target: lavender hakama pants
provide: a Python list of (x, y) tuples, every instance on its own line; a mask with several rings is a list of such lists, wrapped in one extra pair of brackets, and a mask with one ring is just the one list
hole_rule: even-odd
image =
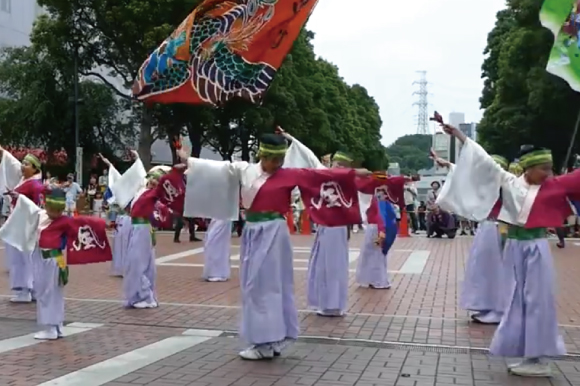
[(209, 225), (204, 240), (204, 262), (203, 279), (230, 279), (230, 252), (231, 244), (232, 222), (230, 221), (212, 219)]
[(33, 290), (33, 270), (32, 257), (30, 252), (22, 252), (7, 243), (5, 246), (5, 251), (9, 266), (9, 270), (10, 288), (13, 290), (26, 290), (24, 289)]
[(37, 248), (32, 254), (33, 271), (35, 290), (37, 314), (37, 321), (39, 325), (46, 326), (58, 326), (64, 322), (65, 310), (65, 305), (63, 291), (63, 287), (59, 285), (59, 268), (56, 259), (52, 258), (48, 259), (44, 259), (41, 254), (40, 249)]
[(156, 276), (155, 253), (152, 243), (151, 228), (150, 224), (132, 224), (129, 240), (128, 252), (125, 257), (123, 280), (124, 303), (126, 307), (131, 307), (137, 303), (141, 302), (156, 303)]
[(555, 276), (552, 257), (547, 239), (523, 240), (508, 239), (505, 246), (504, 254), (509, 257), (515, 277), (511, 290), (510, 303), (494, 335), (490, 348), (490, 354), (504, 357), (535, 358), (564, 355), (566, 351), (562, 337), (559, 333), (557, 316), (556, 311), (554, 281)]
[(336, 227), (319, 226), (311, 252), (308, 270), (308, 306), (314, 309), (322, 311), (338, 311), (342, 312), (346, 311), (348, 298), (349, 263), (348, 231), (346, 226)]
[(383, 253), (382, 247), (375, 244), (378, 237), (378, 226), (375, 224), (370, 224), (366, 226), (364, 242), (358, 259), (356, 271), (356, 280), (359, 285), (367, 286), (371, 285), (377, 288), (389, 288), (390, 284), (387, 272), (387, 257)]
[(248, 222), (243, 230), (241, 241), (240, 260), (240, 284), (242, 296), (242, 310), (240, 334), (243, 340), (253, 345), (278, 342), (287, 338), (294, 339), (298, 338), (299, 328), (298, 317), (294, 297), (294, 287), (292, 249), (289, 232), (285, 219), (253, 223)]
[(501, 237), (496, 223), (492, 221), (484, 221), (479, 226), (471, 247), (466, 268), (465, 276), (459, 301), (460, 308), (467, 310), (483, 312), (490, 311), (503, 314), (510, 300), (511, 290), (513, 283), (513, 270), (510, 259), (503, 256)]
[(124, 271), (124, 263), (128, 251), (130, 234), (132, 228), (131, 217), (126, 215), (121, 215), (117, 217), (116, 226), (117, 227), (114, 234), (112, 264), (112, 274), (115, 276), (122, 276)]

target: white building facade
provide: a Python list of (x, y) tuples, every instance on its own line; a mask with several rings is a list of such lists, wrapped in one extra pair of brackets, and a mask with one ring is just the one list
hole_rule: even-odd
[(0, 0), (0, 47), (25, 46), (30, 44), (30, 35), (35, 19), (43, 12), (41, 7), (37, 4), (36, 0)]

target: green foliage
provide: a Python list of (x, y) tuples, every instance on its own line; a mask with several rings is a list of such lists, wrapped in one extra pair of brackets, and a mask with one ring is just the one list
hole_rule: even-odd
[[(498, 12), (495, 26), (488, 36), (488, 42), (485, 52), (488, 55), (482, 66), (482, 75), (485, 81), (480, 104), (485, 111), (478, 128), (478, 136), (485, 147), (491, 152), (504, 155), (509, 158), (516, 158), (520, 145), (527, 143), (551, 148), (557, 169), (561, 167), (569, 144), (577, 115), (580, 109), (580, 96), (575, 92), (561, 79), (546, 72), (545, 68), (553, 41), (552, 33), (541, 26), (538, 16), (543, 0), (509, 0), (506, 9)], [(579, 140), (574, 146), (578, 150)]]
[[(386, 169), (388, 165), (385, 149), (380, 143), (381, 122), (378, 105), (361, 85), (346, 85), (335, 65), (315, 56), (311, 42), (313, 33), (303, 30), (274, 80), (261, 105), (252, 105), (242, 100), (234, 100), (219, 108), (180, 105), (156, 106), (132, 105), (132, 113), (139, 124), (139, 152), (147, 165), (151, 143), (156, 139), (171, 139), (180, 135), (188, 135), (193, 145), (192, 153), (198, 154), (202, 145), (211, 146), (227, 159), (235, 152), (241, 151), (243, 159), (249, 159), (261, 134), (273, 131), (278, 124), (313, 149), (316, 154), (321, 155), (345, 148), (371, 169)], [(70, 94), (72, 57), (78, 52), (80, 73), (89, 79), (97, 80), (108, 87), (111, 93), (131, 104), (127, 89), (131, 86), (143, 61), (201, 0), (38, 0), (48, 13), (37, 20), (31, 37), (32, 53), (36, 61), (49, 63), (47, 70), (60, 72), (56, 77), (67, 99)], [(50, 97), (42, 105), (38, 99), (23, 98), (16, 92), (14, 99), (21, 103), (29, 103), (38, 111), (36, 125), (46, 125), (48, 114), (58, 114), (71, 120), (71, 105)], [(44, 88), (54, 83), (43, 81), (33, 76), (31, 80), (22, 80), (22, 84), (36, 88), (32, 93), (46, 93)], [(81, 119), (98, 121), (98, 126), (112, 126), (97, 116), (101, 111), (82, 108)], [(70, 127), (51, 130), (53, 138), (71, 138)], [(33, 137), (21, 133), (22, 138), (15, 134), (14, 141), (26, 141)], [(59, 103), (58, 110), (51, 110), (48, 105)], [(119, 79), (122, 85), (112, 84), (111, 78)], [(83, 89), (83, 96), (88, 99), (89, 90)], [(8, 119), (11, 109), (6, 109), (4, 115)], [(47, 65), (42, 62), (39, 71)], [(6, 62), (8, 69), (13, 64)]]
[[(70, 155), (75, 155), (74, 114), (71, 98), (73, 87), (73, 74), (70, 67), (60, 67), (54, 62), (38, 53), (33, 46), (29, 48), (5, 48), (0, 53), (0, 93), (6, 99), (0, 100), (0, 127), (3, 145), (41, 146), (50, 152), (63, 149)], [(79, 88), (84, 100), (79, 121), (80, 133), (80, 143), (85, 149), (87, 157), (99, 151), (110, 154), (121, 149), (123, 140), (130, 139), (134, 133), (130, 123), (121, 121), (121, 114), (127, 107), (114, 96), (109, 88), (101, 84), (88, 81), (82, 81)], [(69, 163), (74, 160), (69, 156)]]
[(414, 174), (421, 169), (432, 167), (432, 161), (427, 157), (432, 144), (432, 135), (414, 134), (412, 135), (406, 135), (397, 139), (394, 143), (387, 147), (386, 151), (389, 157), (390, 162), (399, 164), (402, 174), (409, 175)]

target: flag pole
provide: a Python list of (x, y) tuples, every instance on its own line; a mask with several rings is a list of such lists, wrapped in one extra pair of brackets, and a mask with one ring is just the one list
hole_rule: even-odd
[(580, 109), (577, 115), (576, 121), (573, 133), (571, 139), (564, 162), (564, 166), (565, 170), (568, 170), (568, 163), (570, 159), (573, 147), (574, 147), (575, 142), (578, 130), (580, 126)]

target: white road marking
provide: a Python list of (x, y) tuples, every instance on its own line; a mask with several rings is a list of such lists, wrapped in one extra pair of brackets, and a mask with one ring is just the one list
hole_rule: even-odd
[(95, 364), (44, 383), (37, 386), (101, 386), (154, 363), (163, 359), (181, 352), (221, 334), (221, 331), (196, 330), (187, 330), (180, 336), (176, 336), (165, 339), (107, 360)]
[(409, 256), (399, 271), (399, 273), (406, 274), (421, 274), (423, 271), (429, 258), (430, 252), (429, 250), (414, 250)]
[[(0, 353), (4, 353), (13, 350), (33, 346), (41, 343), (45, 341), (34, 339), (35, 333), (25, 335), (12, 338), (6, 339), (0, 341)], [(70, 336), (89, 331), (95, 328), (102, 327), (102, 324), (76, 323), (72, 323), (62, 328), (63, 336)]]
[(204, 249), (203, 247), (199, 247), (201, 248), (197, 248), (165, 256), (156, 259), (156, 263), (157, 265), (161, 265), (168, 262), (180, 259), (186, 257), (195, 255), (201, 253), (203, 253)]
[[(168, 264), (169, 262), (181, 259), (187, 257), (192, 256), (203, 253), (204, 249), (203, 247), (193, 249), (180, 252), (173, 254), (160, 257), (156, 259), (156, 265), (183, 266), (179, 264)], [(360, 250), (359, 248), (349, 248), (349, 262), (351, 263), (357, 260)], [(311, 250), (311, 247), (294, 247), (292, 251), (296, 254), (310, 254)], [(235, 254), (230, 257), (230, 260), (236, 261), (240, 260), (240, 254)], [(393, 250), (390, 252), (412, 252), (415, 250)], [(308, 262), (308, 259), (296, 259), (293, 261), (300, 262)], [(232, 245), (232, 248), (239, 248), (239, 245)], [(185, 266), (192, 266), (186, 264)]]
[[(203, 268), (205, 264), (199, 263), (164, 263), (158, 265), (162, 266), (179, 267), (200, 268)], [(294, 266), (294, 271), (308, 271), (308, 266)], [(389, 270), (388, 273), (392, 274), (405, 273), (400, 271), (393, 271)], [(233, 269), (240, 269), (239, 265), (231, 265), (230, 268)], [(296, 262), (300, 262), (307, 263), (307, 260), (293, 260)], [(357, 269), (349, 269), (349, 273), (355, 273)]]

